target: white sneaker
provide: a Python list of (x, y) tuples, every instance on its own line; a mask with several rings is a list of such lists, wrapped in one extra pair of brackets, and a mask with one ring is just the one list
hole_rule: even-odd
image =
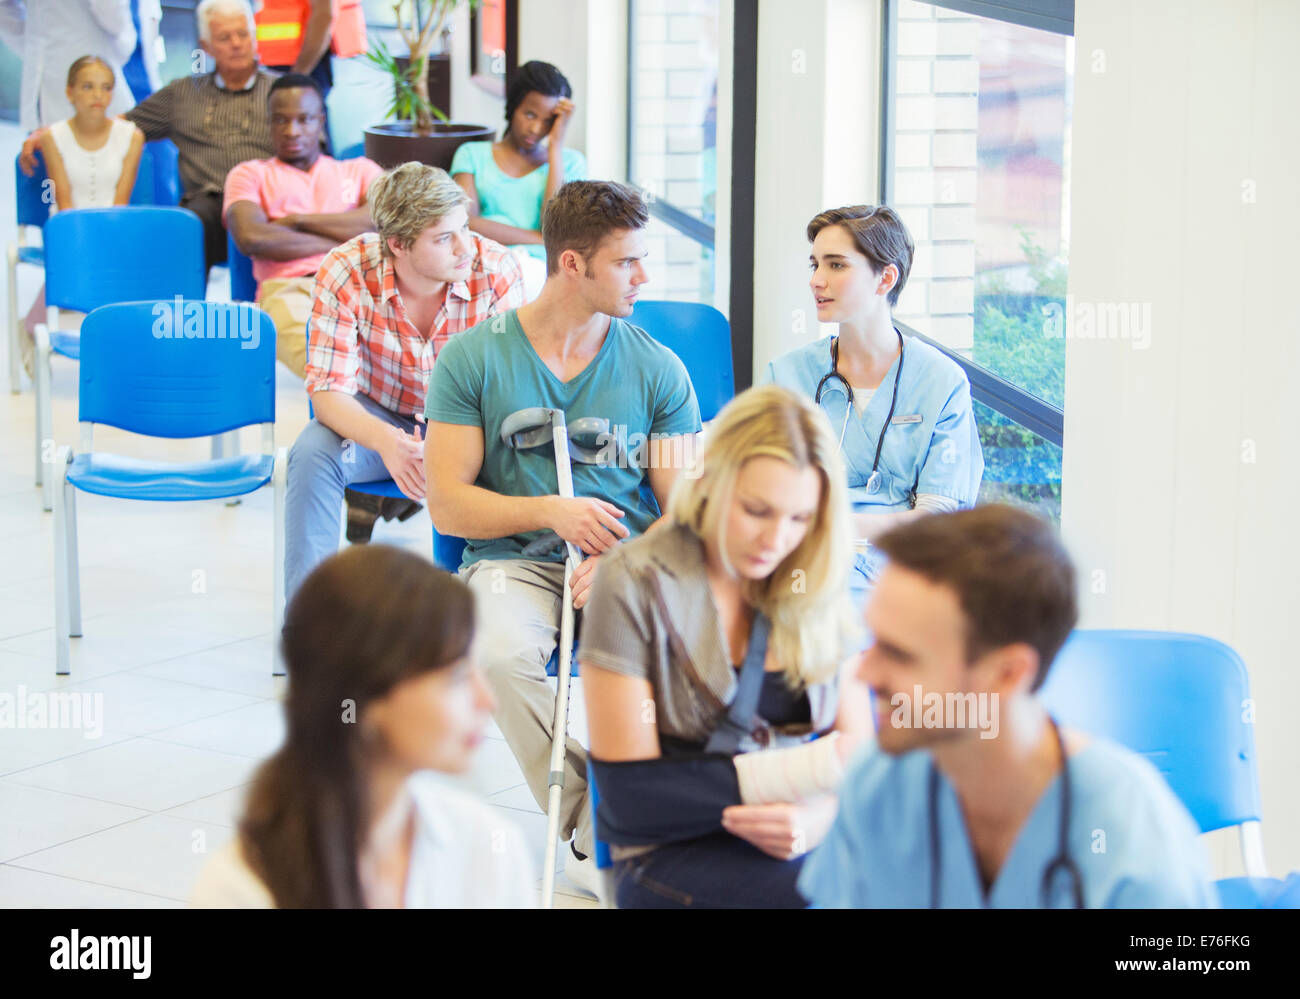
[(594, 856), (588, 856), (584, 859), (579, 860), (570, 841), (569, 846), (569, 854), (565, 859), (564, 873), (572, 884), (579, 890), (595, 899), (599, 900), (602, 877), (602, 873), (596, 866)]

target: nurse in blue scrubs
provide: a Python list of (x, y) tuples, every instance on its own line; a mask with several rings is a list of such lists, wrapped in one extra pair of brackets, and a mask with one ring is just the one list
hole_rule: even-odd
[(853, 508), (856, 555), (852, 586), (860, 603), (880, 571), (882, 560), (870, 542), (888, 529), (927, 514), (974, 506), (984, 468), (967, 377), (959, 365), (925, 342), (903, 336), (892, 324), (892, 310), (905, 284), (913, 260), (914, 244), (906, 228), (892, 208), (858, 205), (823, 211), (807, 225), (812, 273), (810, 284), (819, 323), (838, 323), (838, 332), (781, 356), (769, 364), (765, 380), (809, 395), (824, 409), (841, 444)]
[(1077, 573), (1053, 526), (1029, 512), (998, 503), (941, 517), (925, 517), (887, 533), (878, 540), (888, 559), (866, 605), (866, 619), (875, 641), (859, 660), (857, 678), (873, 691), (877, 743), (862, 750), (843, 776), (834, 825), (803, 866), (798, 888), (813, 906), (823, 908), (1215, 908), (1219, 902), (1195, 821), (1150, 761), (1121, 745), (1057, 724), (1036, 694), (1077, 620)]

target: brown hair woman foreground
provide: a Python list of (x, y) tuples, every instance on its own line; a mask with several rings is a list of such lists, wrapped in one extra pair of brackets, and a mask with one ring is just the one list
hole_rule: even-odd
[(521, 837), (495, 810), (438, 780), (438, 775), (467, 772), (494, 704), (474, 658), (474, 601), (468, 587), (423, 559), (394, 547), (352, 547), (326, 560), (307, 577), (287, 610), (282, 643), (290, 680), (285, 703), (286, 731), (283, 746), (258, 770), (234, 841), (208, 861), (191, 902), (198, 907), (346, 908), (528, 907), (536, 904), (535, 880)]

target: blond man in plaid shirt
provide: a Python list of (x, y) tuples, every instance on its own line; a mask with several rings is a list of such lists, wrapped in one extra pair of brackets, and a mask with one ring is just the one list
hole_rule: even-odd
[(364, 233), (331, 251), (316, 275), (305, 382), (316, 414), (289, 451), (286, 509), (286, 597), (291, 597), (307, 574), (337, 547), (343, 493), (348, 484), (391, 477), (410, 500), (421, 501), (425, 493), (422, 434), (415, 415), (424, 413), (427, 378), (439, 352), (450, 338), (496, 313), (525, 304), (520, 264), (505, 247), (468, 231), (467, 197), (443, 170), (409, 162), (374, 180), (367, 195), (377, 233)]

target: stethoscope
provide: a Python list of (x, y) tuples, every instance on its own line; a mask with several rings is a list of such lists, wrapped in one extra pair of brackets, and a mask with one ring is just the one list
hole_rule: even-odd
[[(838, 336), (832, 338), (830, 351), (831, 355), (831, 368), (818, 382), (815, 392), (815, 404), (820, 406), (827, 382), (838, 381), (847, 398), (845, 414), (839, 437), (839, 446), (842, 450), (850, 415), (853, 411), (855, 402), (853, 388), (838, 371)], [(890, 407), (886, 419), (879, 435), (871, 472), (868, 478), (866, 486), (868, 492), (874, 493), (879, 490), (882, 476), (878, 469), (884, 438), (895, 412), (898, 390), (903, 371), (904, 353), (904, 341), (901, 332), (895, 327), (899, 348), (898, 368), (893, 386)]]
[[(1049, 715), (1048, 720), (1054, 732), (1062, 759), (1060, 821), (1057, 853), (1045, 868), (1041, 885), (1042, 907), (1049, 907), (1051, 885), (1059, 871), (1064, 870), (1069, 874), (1074, 908), (1085, 908), (1082, 877), (1078, 867), (1069, 855), (1068, 836), (1071, 813), (1071, 792), (1070, 771), (1063, 738), (1056, 722)], [(938, 804), (939, 782), (938, 769), (932, 762), (929, 780), (929, 795), (930, 859), (931, 875), (930, 908), (938, 908), (941, 867)]]

